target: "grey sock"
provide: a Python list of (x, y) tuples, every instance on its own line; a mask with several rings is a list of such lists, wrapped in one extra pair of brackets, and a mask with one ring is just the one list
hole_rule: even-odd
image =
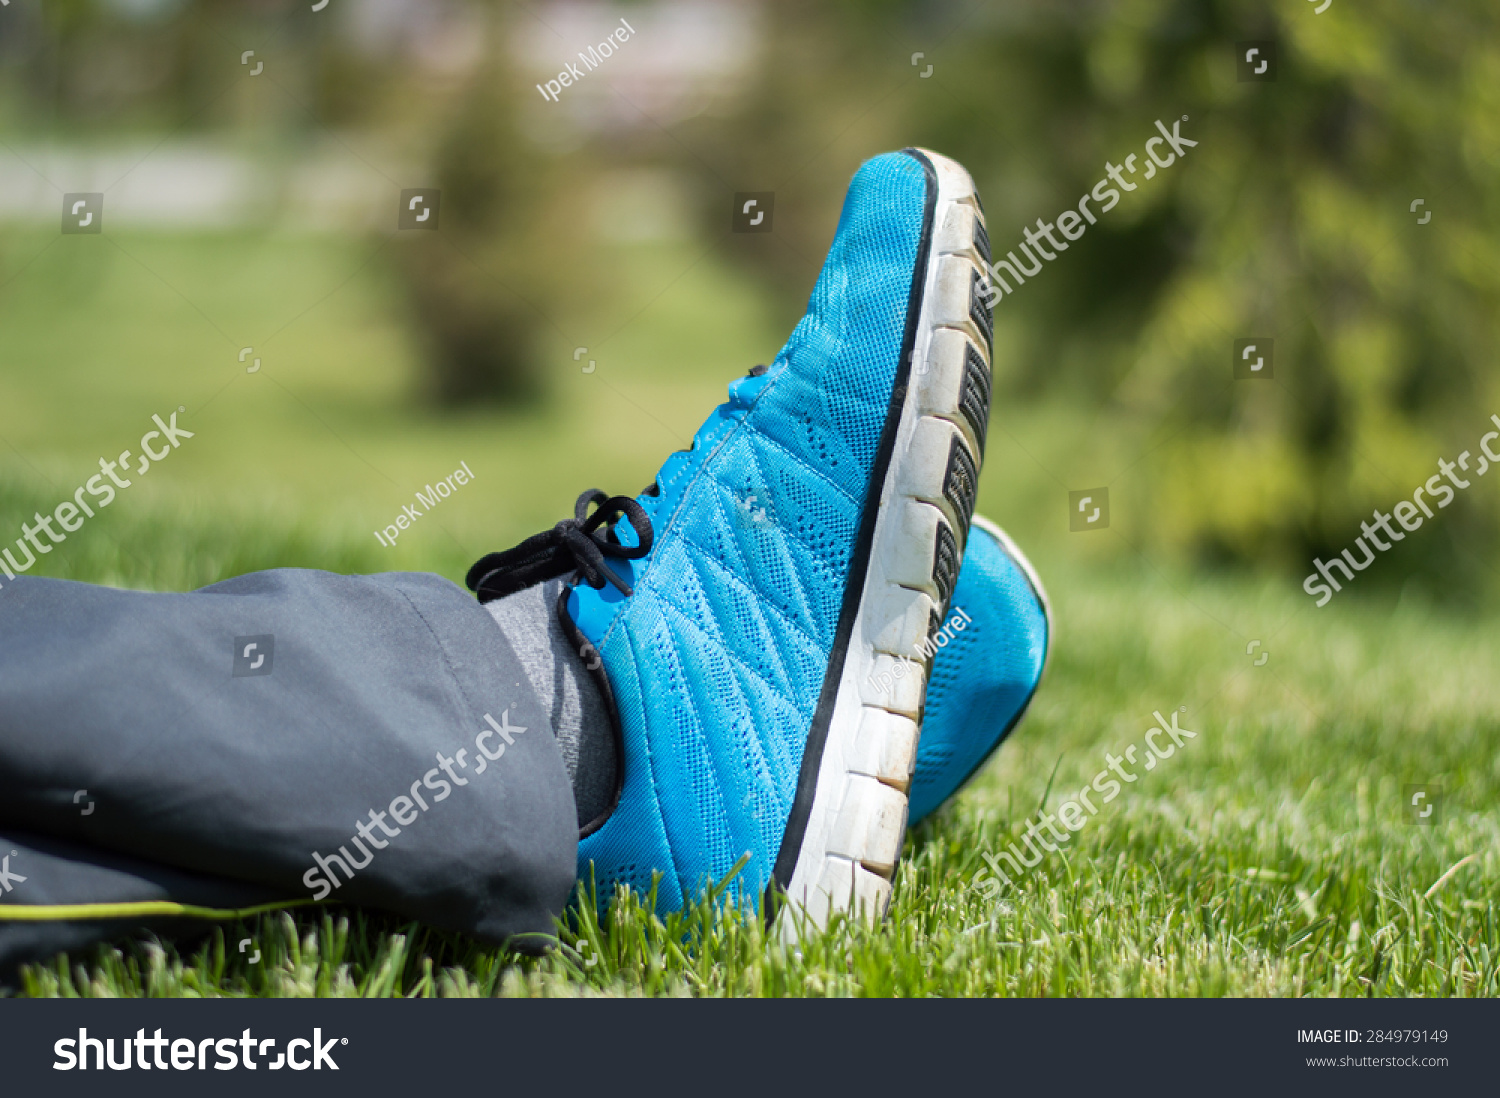
[(599, 817), (614, 796), (619, 763), (615, 756), (615, 731), (594, 676), (563, 632), (556, 608), (563, 580), (552, 579), (483, 604), (515, 651), (542, 704), (552, 715), (552, 736), (556, 736), (573, 790), (579, 827)]
[(614, 730), (600, 690), (557, 618), (556, 606), (565, 581), (556, 578), (484, 604), (486, 609), (504, 632), (544, 706), (550, 709), (553, 733), (560, 747), (573, 786), (580, 828), (606, 811), (615, 792), (618, 768)]

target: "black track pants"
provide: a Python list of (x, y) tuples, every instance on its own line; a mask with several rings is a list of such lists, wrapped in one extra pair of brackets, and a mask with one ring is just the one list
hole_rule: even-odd
[(549, 934), (574, 882), (577, 835), (574, 799), (549, 722), (505, 637), (485, 610), (457, 586), (434, 575), (403, 573), (349, 577), (299, 569), (251, 574), (187, 594), (153, 594), (23, 577), (0, 588), (0, 971), (139, 926), (192, 926), (172, 905), (231, 910), (297, 900), (367, 905), (498, 943), (521, 934)]

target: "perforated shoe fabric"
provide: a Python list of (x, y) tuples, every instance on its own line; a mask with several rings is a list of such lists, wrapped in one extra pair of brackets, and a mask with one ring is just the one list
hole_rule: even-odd
[(617, 795), (580, 833), (579, 873), (597, 884), (601, 903), (621, 884), (656, 893), (658, 910), (674, 910), (739, 868), (731, 893), (753, 906), (776, 895), (786, 936), (842, 910), (871, 920), (885, 914), (905, 831), (933, 631), (942, 626), (957, 579), (980, 476), (991, 387), (993, 290), (985, 275), (990, 247), (974, 182), (960, 164), (927, 150), (909, 149), (867, 161), (852, 181), (832, 245), (804, 317), (772, 364), (739, 379), (684, 452), (671, 457), (639, 500), (589, 489), (575, 502), (574, 517), (473, 565), (467, 583), (486, 602), (565, 575), (558, 619), (600, 688), (617, 734)]
[(950, 629), (937, 634), (946, 638), (935, 654), (928, 683), (926, 710), (910, 794), (910, 821), (914, 824), (934, 811), (976, 773), (1020, 721), (1040, 682), (1051, 643), (1050, 615), (1045, 592), (1029, 562), (998, 526), (978, 515), (973, 521), (948, 620), (969, 619), (962, 629)]
[(672, 456), (656, 478), (659, 494), (640, 497), (656, 533), (651, 555), (617, 568), (634, 592), (575, 587), (567, 611), (601, 655), (618, 711), (626, 754), (621, 796), (613, 814), (579, 844), (580, 875), (592, 874), (603, 891), (618, 880), (645, 891), (660, 870), (659, 905), (669, 911), (726, 875), (742, 855), (750, 856), (736, 883), (737, 892), (758, 901), (770, 878), (796, 794), (808, 732), (823, 689), (881, 437), (890, 413), (924, 223), (928, 183), (922, 162), (906, 154), (887, 154), (864, 164), (851, 185), (831, 249), (804, 317), (766, 372), (733, 383), (729, 398), (700, 429), (690, 451)]

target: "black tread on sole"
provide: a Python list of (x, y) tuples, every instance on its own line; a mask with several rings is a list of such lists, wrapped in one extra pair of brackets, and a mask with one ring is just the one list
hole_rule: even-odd
[(943, 617), (936, 608), (929, 613), (929, 628), (927, 636), (927, 640), (930, 647), (932, 644), (932, 640), (940, 631), (944, 623)]
[(990, 241), (984, 224), (976, 216), (975, 220), (974, 245), (986, 264), (990, 263), (992, 258)]
[(955, 433), (952, 439), (942, 491), (944, 496), (953, 507), (963, 529), (967, 531), (972, 517), (978, 489), (978, 468), (961, 434)]
[(960, 409), (972, 428), (977, 442), (981, 459), (985, 450), (991, 394), (991, 384), (988, 371), (978, 349), (971, 343), (966, 343), (964, 375), (960, 400)]
[(992, 308), (988, 302), (990, 295), (988, 281), (978, 270), (971, 271), (970, 316), (975, 322), (984, 338), (986, 349), (992, 353), (992, 327), (993, 323)]
[(945, 521), (939, 519), (937, 536), (934, 551), (934, 559), (932, 577), (940, 597), (939, 601), (945, 612), (950, 602), (956, 582), (960, 562), (956, 537)]

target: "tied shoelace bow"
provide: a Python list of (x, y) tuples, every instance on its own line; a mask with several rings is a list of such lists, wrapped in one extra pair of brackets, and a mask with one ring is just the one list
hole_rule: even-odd
[[(470, 569), (465, 581), (484, 603), (524, 589), (542, 581), (574, 572), (597, 590), (609, 582), (628, 597), (633, 589), (604, 562), (606, 557), (628, 560), (640, 559), (651, 551), (654, 535), (648, 516), (634, 498), (619, 496), (610, 498), (596, 488), (583, 492), (575, 503), (575, 518), (565, 520), (510, 549), (486, 555)], [(620, 544), (612, 527), (623, 516), (636, 534), (638, 545), (631, 547)], [(589, 515), (591, 504), (597, 508)]]

